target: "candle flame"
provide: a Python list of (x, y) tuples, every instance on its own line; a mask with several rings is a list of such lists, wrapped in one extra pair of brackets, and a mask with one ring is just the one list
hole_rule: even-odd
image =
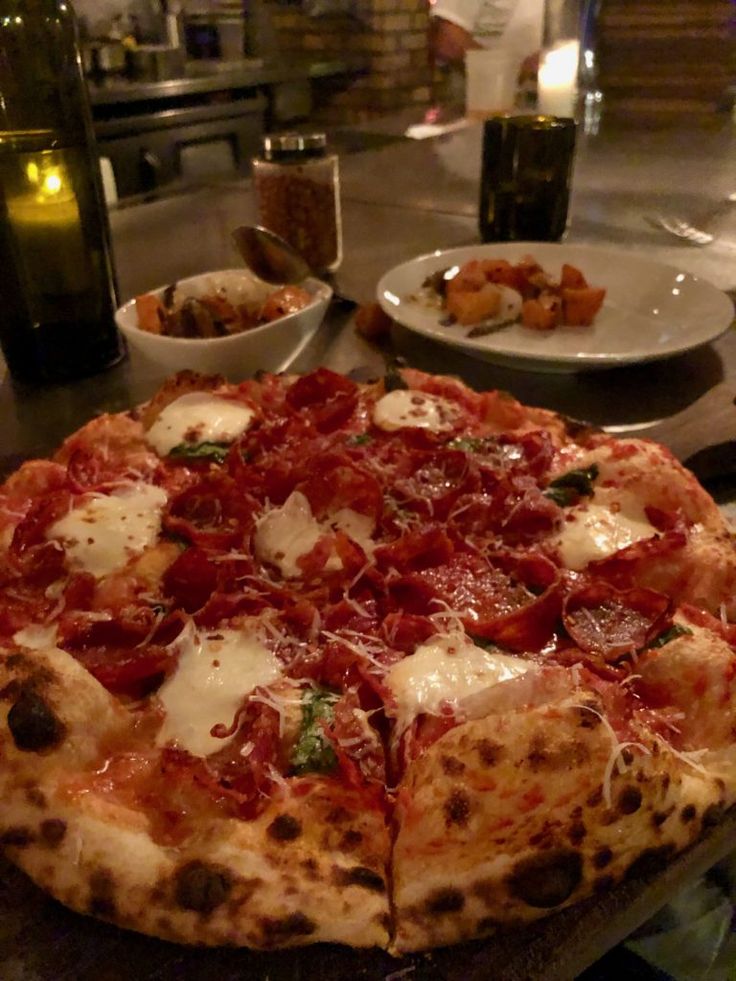
[(59, 199), (63, 191), (69, 191), (68, 182), (63, 167), (56, 163), (51, 163), (42, 156), (35, 160), (29, 161), (25, 168), (26, 180), (34, 187), (36, 194), (36, 200), (40, 202)]

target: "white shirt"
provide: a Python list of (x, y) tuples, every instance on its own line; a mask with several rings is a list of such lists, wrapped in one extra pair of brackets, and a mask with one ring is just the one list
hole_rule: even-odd
[(440, 17), (459, 26), (471, 34), (478, 43), (485, 44), (501, 35), (510, 19), (517, 0), (435, 0), (430, 9), (431, 15)]
[(472, 35), (475, 41), (484, 47), (503, 46), (505, 50), (514, 51), (521, 58), (539, 49), (541, 43), (544, 0), (434, 0), (430, 7), (430, 15), (440, 17), (459, 26)]

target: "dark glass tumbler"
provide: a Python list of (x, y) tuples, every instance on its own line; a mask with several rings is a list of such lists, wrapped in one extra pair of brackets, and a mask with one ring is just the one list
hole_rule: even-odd
[(482, 241), (559, 241), (566, 230), (575, 145), (576, 124), (573, 119), (548, 116), (521, 116), (501, 115), (485, 121), (484, 128), (480, 193), (479, 228)]

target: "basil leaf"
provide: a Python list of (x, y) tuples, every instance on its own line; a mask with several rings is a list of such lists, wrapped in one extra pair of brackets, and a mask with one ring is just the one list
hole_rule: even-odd
[(345, 444), (352, 446), (356, 446), (365, 445), (372, 442), (373, 437), (368, 433), (364, 433), (360, 434), (355, 434), (348, 437)]
[(554, 479), (545, 492), (545, 496), (561, 506), (566, 506), (574, 503), (580, 496), (592, 496), (594, 492), (593, 481), (599, 476), (599, 469), (596, 463), (587, 468), (573, 470)]
[(208, 459), (220, 464), (225, 460), (229, 447), (229, 443), (209, 442), (203, 442), (198, 444), (182, 443), (170, 449), (169, 456), (176, 458), (199, 459)]
[(691, 629), (680, 624), (675, 623), (656, 637), (648, 646), (651, 649), (660, 648), (678, 637), (693, 634)]
[(331, 723), (334, 718), (334, 705), (340, 695), (325, 689), (310, 689), (304, 692), (302, 699), (302, 717), (299, 735), (291, 756), (291, 762), (294, 772), (299, 775), (310, 772), (327, 773), (333, 770), (337, 764), (337, 758), (333, 749), (325, 735), (322, 723)]

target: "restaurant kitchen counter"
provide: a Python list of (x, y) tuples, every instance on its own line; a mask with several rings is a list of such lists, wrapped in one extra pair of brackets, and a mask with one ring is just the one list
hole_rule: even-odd
[(94, 114), (97, 119), (102, 115), (100, 109), (154, 100), (161, 102), (187, 96), (272, 85), (280, 83), (358, 74), (365, 67), (364, 61), (358, 58), (305, 59), (288, 56), (284, 57), (244, 59), (238, 62), (195, 60), (188, 61), (182, 76), (163, 80), (109, 78), (99, 82), (89, 81), (88, 88)]
[[(379, 952), (354, 952), (323, 947), (258, 956), (249, 952), (184, 950), (76, 916), (45, 897), (20, 874), (0, 862), (0, 957), (0, 976), (46, 981), (99, 979), (122, 981), (129, 978), (265, 978), (376, 979), (396, 970), (415, 981), (495, 977), (551, 981), (573, 977), (646, 920), (680, 888), (726, 854), (733, 845), (736, 817), (730, 814), (698, 845), (661, 872), (626, 882), (601, 899), (591, 900), (508, 937), (444, 950), (397, 963)], [(352, 308), (335, 302), (312, 342), (291, 367), (303, 371), (322, 363), (337, 370), (381, 374), (386, 357), (400, 352), (413, 365), (431, 371), (458, 374), (477, 388), (503, 388), (524, 401), (598, 423), (616, 432), (656, 437), (696, 465), (715, 491), (733, 492), (736, 467), (736, 336), (731, 328), (713, 344), (662, 361), (587, 373), (551, 374), (514, 369), (476, 360), (396, 327), (390, 347), (377, 348), (354, 334)], [(729, 289), (736, 285), (736, 208), (718, 218), (716, 240), (704, 249), (681, 244), (648, 227), (644, 214), (659, 210), (702, 216), (733, 191), (734, 126), (728, 119), (701, 130), (605, 130), (579, 139), (568, 243), (605, 247), (667, 263)], [(403, 140), (394, 124), (395, 142), (341, 159), (345, 259), (336, 277), (340, 291), (360, 302), (373, 299), (379, 276), (395, 264), (429, 251), (479, 242), (476, 219), (481, 129), (476, 125), (430, 141)], [(246, 181), (209, 186), (112, 211), (112, 228), (122, 299), (198, 272), (238, 265), (228, 234), (233, 227), (256, 218), (251, 185)], [(4, 380), (0, 386), (0, 417), (3, 421), (0, 474), (9, 472), (25, 458), (49, 453), (61, 439), (95, 413), (123, 410), (150, 396), (164, 377), (159, 369), (133, 357), (106, 373), (66, 385), (33, 388)], [(255, 364), (242, 367), (245, 375), (258, 369)]]

